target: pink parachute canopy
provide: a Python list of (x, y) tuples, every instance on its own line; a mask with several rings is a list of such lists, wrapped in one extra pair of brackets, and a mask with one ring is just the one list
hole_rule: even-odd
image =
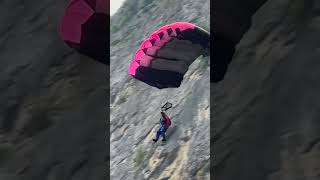
[(147, 38), (142, 43), (134, 55), (128, 71), (131, 76), (150, 85), (158, 88), (179, 87), (190, 64), (201, 55), (206, 55), (210, 45), (210, 34), (204, 30), (188, 22), (177, 22), (163, 26), (154, 32)]

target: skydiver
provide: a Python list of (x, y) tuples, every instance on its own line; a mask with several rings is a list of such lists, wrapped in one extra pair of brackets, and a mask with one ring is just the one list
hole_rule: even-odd
[(171, 122), (170, 118), (166, 115), (164, 111), (161, 111), (161, 115), (160, 122), (161, 126), (158, 130), (156, 134), (156, 138), (152, 140), (155, 142), (157, 142), (160, 136), (164, 137), (163, 138), (162, 141), (165, 142), (166, 140), (165, 134), (168, 128), (171, 124)]

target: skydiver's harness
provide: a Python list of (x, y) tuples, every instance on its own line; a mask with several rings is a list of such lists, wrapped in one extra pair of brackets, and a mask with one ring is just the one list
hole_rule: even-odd
[(166, 115), (168, 114), (165, 114), (165, 111), (171, 108), (172, 108), (172, 103), (166, 102), (168, 103), (164, 104), (161, 108), (161, 110), (164, 114), (164, 116), (161, 117), (165, 120), (166, 127), (169, 128), (171, 124), (171, 119)]

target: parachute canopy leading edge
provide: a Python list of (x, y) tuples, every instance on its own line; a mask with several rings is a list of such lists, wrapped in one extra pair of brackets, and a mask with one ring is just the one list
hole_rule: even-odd
[(210, 44), (210, 34), (201, 28), (187, 22), (177, 22), (162, 27), (153, 33), (146, 39), (145, 39), (136, 52), (132, 61), (129, 67), (129, 74), (133, 77), (150, 85), (160, 89), (174, 87), (179, 87), (183, 79), (184, 74), (187, 72), (189, 65), (193, 63), (200, 55), (208, 55)]

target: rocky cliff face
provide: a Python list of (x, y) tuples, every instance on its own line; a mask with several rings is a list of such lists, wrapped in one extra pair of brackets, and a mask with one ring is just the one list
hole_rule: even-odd
[[(210, 73), (209, 58), (200, 58), (192, 64), (186, 75), (181, 87), (177, 89), (160, 89), (153, 88), (128, 76), (127, 70), (133, 55), (144, 38), (161, 26), (177, 21), (189, 21), (209, 30), (209, 0), (194, 1), (188, 0), (177, 1), (173, 0), (155, 1), (138, 0), (140, 1), (126, 1), (122, 8), (111, 19), (111, 62), (110, 66), (111, 84), (111, 130), (111, 151), (111, 179), (194, 179), (198, 178), (209, 179), (209, 167), (210, 151), (209, 142), (210, 110), (209, 106), (210, 88)], [(164, 144), (151, 144), (159, 125), (160, 107), (167, 101), (172, 102), (174, 107), (167, 111), (172, 118), (172, 125), (168, 131), (168, 141)]]
[(214, 163), (215, 178), (226, 180), (246, 180), (250, 179), (257, 180), (267, 179), (272, 180), (315, 180), (320, 178), (320, 147), (319, 114), (320, 102), (319, 95), (320, 89), (319, 82), (320, 68), (319, 59), (320, 55), (319, 46), (320, 38), (319, 1), (287, 0), (269, 0), (252, 16), (252, 25), (237, 44), (234, 56), (224, 80), (217, 84), (212, 84), (211, 89), (213, 112), (213, 120), (212, 145), (215, 158)]
[[(227, 46), (236, 44), (235, 51), (230, 65), (223, 81), (211, 85), (211, 115), (209, 112), (208, 59), (199, 59), (190, 68), (181, 88), (173, 90), (159, 90), (149, 87), (128, 77), (126, 70), (133, 53), (143, 38), (160, 26), (175, 21), (190, 21), (208, 29), (209, 25), (209, 1), (176, 1), (170, 0), (156, 1), (128, 1), (119, 13), (112, 17), (111, 36), (111, 111), (111, 179), (118, 179), (180, 179), (209, 179), (209, 125), (212, 125), (211, 139), (214, 173), (211, 178), (227, 180), (262, 180), (316, 180), (320, 179), (319, 122), (319, 60), (320, 5), (318, 0), (274, 0), (262, 1), (244, 0), (242, 5), (236, 0), (215, 1), (216, 17), (215, 31), (228, 41)], [(0, 123), (0, 179), (9, 180), (32, 180), (107, 179), (107, 151), (105, 145), (107, 112), (105, 106), (109, 102), (105, 67), (75, 52), (63, 44), (57, 34), (57, 24), (67, 2), (46, 0), (39, 2), (27, 2), (18, 0), (0, 1), (1, 22), (0, 27), (0, 90), (1, 94)], [(156, 130), (159, 117), (159, 108), (167, 100), (174, 104), (174, 108), (168, 112), (172, 117), (173, 123), (167, 144), (150, 145), (150, 141)]]
[(0, 116), (0, 180), (40, 180), (101, 179), (106, 179), (107, 175), (105, 171), (106, 165), (105, 161), (107, 152), (105, 146), (105, 123), (107, 118), (106, 107), (108, 100), (106, 89), (108, 82), (105, 78), (106, 68), (98, 63), (80, 55), (66, 46), (58, 36), (57, 29), (58, 21), (63, 13), (66, 1), (54, 1), (50, 0), (29, 2), (19, 0), (9, 1), (0, 1), (0, 61), (0, 94), (1, 109)]

